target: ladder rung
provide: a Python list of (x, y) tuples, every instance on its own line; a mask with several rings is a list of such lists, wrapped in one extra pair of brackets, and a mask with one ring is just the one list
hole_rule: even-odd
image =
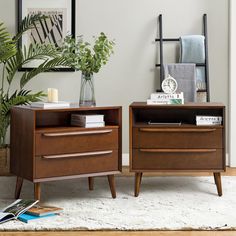
[[(197, 90), (197, 92), (207, 92), (207, 90), (205, 89), (201, 89)], [(157, 89), (156, 92), (163, 92), (162, 89)]]
[[(196, 63), (196, 66), (199, 67), (205, 67), (207, 65), (204, 63)], [(157, 64), (154, 66), (159, 67), (161, 66), (161, 64)], [(180, 62), (179, 64), (181, 64)], [(195, 64), (194, 62), (193, 64)], [(171, 63), (170, 62), (170, 64), (171, 64)]]
[[(173, 42), (171, 41), (175, 42), (173, 41), (179, 41), (179, 38), (163, 38), (162, 41), (168, 41)], [(157, 42), (158, 41), (159, 43), (160, 39), (158, 38), (156, 38), (155, 41)]]

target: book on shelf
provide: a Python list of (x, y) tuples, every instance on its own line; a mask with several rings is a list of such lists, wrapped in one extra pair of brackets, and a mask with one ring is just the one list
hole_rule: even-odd
[(58, 214), (53, 213), (41, 216), (38, 216), (27, 214), (28, 213), (24, 213), (20, 215), (17, 219), (25, 223), (27, 223), (33, 220), (37, 220), (49, 217), (55, 216)]
[(10, 220), (15, 219), (16, 219), (22, 214), (37, 203), (38, 203), (38, 200), (32, 200), (22, 199), (18, 199), (8, 206), (2, 210), (0, 212), (0, 223), (3, 223)]
[(103, 127), (105, 126), (105, 122), (104, 121), (102, 122), (89, 122), (87, 123), (76, 121), (71, 120), (71, 125), (73, 126), (77, 126), (87, 128)]
[(184, 100), (182, 99), (173, 99), (159, 100), (147, 99), (147, 105), (154, 105), (169, 104), (184, 104)]
[(156, 92), (158, 93), (153, 93), (150, 95), (150, 99), (153, 100), (160, 100), (158, 101), (173, 99), (183, 99), (184, 97), (184, 96), (183, 92), (176, 93), (172, 93), (168, 94), (163, 92)]
[(40, 108), (46, 109), (49, 108), (65, 108), (70, 107), (70, 103), (68, 102), (60, 101), (58, 102), (34, 102), (30, 104), (31, 107)]
[(80, 121), (84, 123), (89, 123), (104, 122), (104, 115), (102, 114), (87, 115), (79, 114), (72, 114), (71, 116), (71, 120), (76, 121)]
[(26, 214), (36, 216), (45, 216), (51, 214), (57, 214), (61, 212), (62, 212), (63, 209), (58, 207), (50, 206), (44, 206), (36, 205), (26, 211)]
[(169, 104), (184, 104), (184, 96), (183, 92), (177, 93), (173, 93), (169, 94), (162, 92), (158, 92), (160, 93), (152, 93), (149, 100), (148, 98), (147, 101), (147, 105), (152, 105)]
[(221, 125), (222, 123), (222, 116), (196, 116), (196, 124), (199, 125)]

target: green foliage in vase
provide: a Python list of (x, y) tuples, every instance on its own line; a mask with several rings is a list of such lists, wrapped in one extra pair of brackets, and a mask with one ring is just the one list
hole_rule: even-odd
[(95, 37), (95, 41), (93, 47), (89, 42), (84, 41), (83, 36), (79, 36), (77, 41), (70, 36), (66, 36), (64, 43), (62, 47), (62, 55), (66, 59), (70, 66), (76, 70), (80, 70), (88, 78), (91, 74), (99, 72), (102, 66), (106, 64), (110, 57), (113, 52), (113, 48), (115, 44), (113, 40), (109, 40), (105, 34), (102, 31), (99, 36)]
[[(37, 27), (37, 23), (46, 18), (46, 17), (40, 14), (30, 15), (24, 18), (21, 24), (19, 32), (13, 37), (10, 35), (3, 23), (0, 23), (0, 63), (2, 67), (2, 73), (0, 87), (0, 148), (5, 146), (5, 141), (6, 133), (10, 123), (10, 110), (12, 106), (29, 104), (29, 103), (41, 100), (45, 95), (42, 91), (34, 93), (31, 91), (24, 88), (27, 83), (33, 78), (40, 73), (45, 72), (58, 67), (59, 66), (68, 66), (68, 64), (54, 45), (50, 44), (45, 45), (41, 44), (30, 44), (28, 48), (25, 46), (22, 48), (18, 47), (19, 42), (24, 32), (25, 32), (32, 28)], [(35, 60), (40, 60), (40, 64), (37, 68), (33, 68), (32, 70), (19, 73), (20, 79), (16, 76), (18, 70), (28, 63)], [(19, 88), (15, 90), (11, 88), (14, 80), (18, 80), (19, 84)]]

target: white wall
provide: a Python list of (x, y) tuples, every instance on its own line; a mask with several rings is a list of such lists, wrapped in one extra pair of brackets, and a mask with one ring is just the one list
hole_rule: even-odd
[(236, 74), (236, 70), (235, 66), (236, 60), (236, 4), (235, 0), (230, 0), (230, 82), (229, 87), (230, 103), (229, 108), (230, 106), (230, 114), (229, 112), (230, 117), (229, 142), (230, 162), (230, 166), (232, 167), (236, 167), (236, 150), (235, 146), (236, 134), (236, 122), (235, 124), (236, 118), (236, 90), (235, 92), (236, 84), (236, 80), (235, 82)]
[[(115, 52), (108, 64), (95, 76), (96, 96), (98, 104), (123, 105), (123, 152), (128, 154), (128, 106), (133, 101), (143, 101), (147, 99), (151, 92), (155, 91), (157, 86), (158, 74), (155, 66), (157, 55), (157, 46), (154, 40), (157, 35), (157, 18), (158, 14), (163, 14), (164, 34), (165, 37), (176, 37), (186, 34), (200, 34), (202, 31), (202, 14), (208, 13), (209, 49), (211, 100), (222, 102), (228, 107), (228, 0), (180, 0), (176, 1), (170, 0), (76, 0), (77, 6), (77, 35), (83, 34), (87, 40), (91, 39), (93, 35), (97, 35), (101, 31), (105, 32), (108, 36), (115, 39), (116, 43)], [(63, 100), (75, 101), (79, 99), (80, 73), (48, 73), (40, 75), (27, 86), (34, 90), (45, 90), (49, 87), (58, 87), (60, 94), (60, 99)], [(16, 9), (15, 0), (1, 1), (0, 2), (0, 20), (4, 21), (13, 34), (15, 30), (16, 14)], [(172, 62), (174, 58), (175, 45), (165, 47), (165, 56), (166, 62)]]

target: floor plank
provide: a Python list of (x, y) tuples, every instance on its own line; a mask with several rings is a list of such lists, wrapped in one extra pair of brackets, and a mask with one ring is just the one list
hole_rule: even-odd
[(111, 236), (236, 236), (236, 231), (81, 231), (75, 231), (65, 231), (63, 232), (0, 232), (0, 236), (65, 236), (63, 235), (72, 236), (104, 236), (102, 235)]

